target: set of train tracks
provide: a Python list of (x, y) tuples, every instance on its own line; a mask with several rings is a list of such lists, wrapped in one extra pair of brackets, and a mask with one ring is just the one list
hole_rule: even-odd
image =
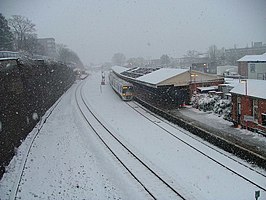
[[(243, 162), (231, 156), (209, 144), (194, 136), (193, 136), (183, 129), (174, 125), (168, 121), (158, 116), (146, 108), (132, 101), (131, 102), (127, 102), (127, 105), (133, 109), (135, 111), (155, 125), (162, 129), (164, 133), (183, 143), (197, 152), (201, 154), (214, 162), (229, 171), (241, 178), (260, 189), (264, 191), (266, 191), (266, 187), (259, 184), (239, 172), (228, 166), (212, 156), (208, 155), (208, 153), (207, 152), (195, 147), (183, 139), (177, 134), (175, 134), (173, 130), (178, 130), (176, 131), (180, 132), (186, 136), (206, 147), (209, 149), (234, 162), (246, 169), (251, 171), (260, 176), (266, 179), (266, 175), (260, 171), (255, 169)], [(162, 125), (163, 123), (168, 125), (172, 130), (171, 130)], [(148, 117), (147, 115), (148, 112)]]
[[(157, 172), (145, 162), (145, 159), (143, 159), (132, 151), (118, 136), (113, 129), (103, 122), (100, 116), (95, 113), (84, 97), (82, 89), (86, 81), (82, 81), (77, 87), (75, 93), (75, 97), (79, 111), (96, 135), (109, 151), (126, 170), (142, 187), (152, 199), (192, 199), (196, 198), (186, 193), (185, 195), (180, 192), (181, 190), (184, 194), (184, 189), (174, 183), (169, 177)], [(247, 169), (266, 179), (266, 175), (259, 171), (249, 166), (235, 158), (191, 135), (182, 129), (163, 119), (145, 108), (134, 102), (126, 103), (133, 109), (148, 120), (163, 130), (167, 134), (175, 139), (180, 141), (209, 159), (233, 173), (263, 191), (266, 191), (266, 188), (233, 169), (233, 168), (227, 166), (215, 158), (203, 151), (194, 147), (176, 134), (171, 130), (162, 125), (164, 123), (173, 128), (181, 132), (187, 136), (216, 152)], [(30, 153), (31, 148), (35, 140), (47, 119), (51, 114), (61, 100), (61, 97), (40, 122), (36, 131), (32, 137), (22, 161), (18, 176), (15, 182), (9, 199), (13, 200), (16, 199), (24, 172), (25, 167)], [(148, 112), (149, 116), (146, 116)]]
[(126, 170), (141, 186), (147, 193), (152, 199), (180, 199), (184, 200), (189, 198), (190, 199), (194, 199), (194, 197), (182, 194), (180, 192), (180, 186), (174, 185), (170, 179), (163, 176), (154, 170), (142, 159), (131, 150), (117, 135), (113, 129), (106, 124), (104, 124), (103, 120), (96, 114), (88, 103), (85, 99), (82, 90), (84, 83), (77, 88), (75, 95), (77, 106), (81, 114), (90, 127), (99, 139), (106, 147), (117, 160)]

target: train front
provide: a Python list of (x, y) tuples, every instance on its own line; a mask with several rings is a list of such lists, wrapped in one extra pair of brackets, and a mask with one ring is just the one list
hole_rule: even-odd
[(133, 98), (134, 91), (133, 86), (134, 85), (126, 85), (125, 87), (125, 84), (122, 88), (122, 99), (125, 100), (132, 100)]

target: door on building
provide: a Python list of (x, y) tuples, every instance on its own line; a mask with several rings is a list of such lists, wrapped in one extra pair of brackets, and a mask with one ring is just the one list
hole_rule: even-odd
[(237, 97), (237, 123), (240, 124), (241, 120), (241, 98), (239, 97)]

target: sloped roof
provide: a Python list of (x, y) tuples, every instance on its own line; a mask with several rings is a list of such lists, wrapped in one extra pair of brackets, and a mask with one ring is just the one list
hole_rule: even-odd
[(256, 62), (260, 61), (262, 62), (266, 62), (266, 53), (265, 53), (261, 55), (247, 55), (243, 57), (236, 61), (241, 62)]
[(197, 89), (201, 90), (199, 91), (204, 91), (217, 90), (218, 88), (218, 86), (210, 86), (208, 87), (197, 87)]
[[(181, 86), (188, 85), (191, 80), (191, 77), (189, 73), (189, 69), (164, 68), (144, 68), (138, 67), (132, 68), (128, 68), (117, 66), (112, 67), (112, 69), (115, 73), (119, 75), (132, 80), (133, 81), (141, 82), (144, 84), (151, 85), (149, 86), (155, 87), (165, 85), (170, 85)], [(191, 73), (196, 74), (198, 74), (193, 79), (194, 82), (201, 81), (199, 82), (206, 81), (217, 79), (216, 75), (202, 73), (202, 72), (192, 70)]]
[(119, 74), (125, 71), (129, 70), (129, 68), (118, 66), (113, 66), (111, 69), (115, 72)]
[(160, 68), (146, 68), (137, 67), (130, 69), (121, 73), (121, 75), (124, 75), (131, 78), (137, 79), (137, 78), (153, 72), (159, 69)]
[[(248, 96), (264, 99), (266, 99), (266, 80), (259, 80), (251, 79), (247, 79), (247, 84), (243, 83), (239, 83), (229, 92), (242, 95), (246, 95), (246, 90)], [(246, 89), (246, 84), (247, 86), (247, 91)]]
[(188, 71), (188, 69), (179, 69), (165, 68), (161, 68), (157, 70), (139, 77), (137, 78), (136, 79), (136, 80), (144, 82), (155, 85), (161, 82), (173, 77), (181, 74)]
[(233, 87), (237, 86), (239, 83), (239, 79), (228, 78), (224, 78), (226, 84), (228, 84)]

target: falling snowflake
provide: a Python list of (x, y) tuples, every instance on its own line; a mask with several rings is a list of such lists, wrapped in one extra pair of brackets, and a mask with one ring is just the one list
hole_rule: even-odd
[(37, 120), (38, 118), (38, 114), (37, 113), (33, 113), (32, 116), (32, 117), (33, 120)]

